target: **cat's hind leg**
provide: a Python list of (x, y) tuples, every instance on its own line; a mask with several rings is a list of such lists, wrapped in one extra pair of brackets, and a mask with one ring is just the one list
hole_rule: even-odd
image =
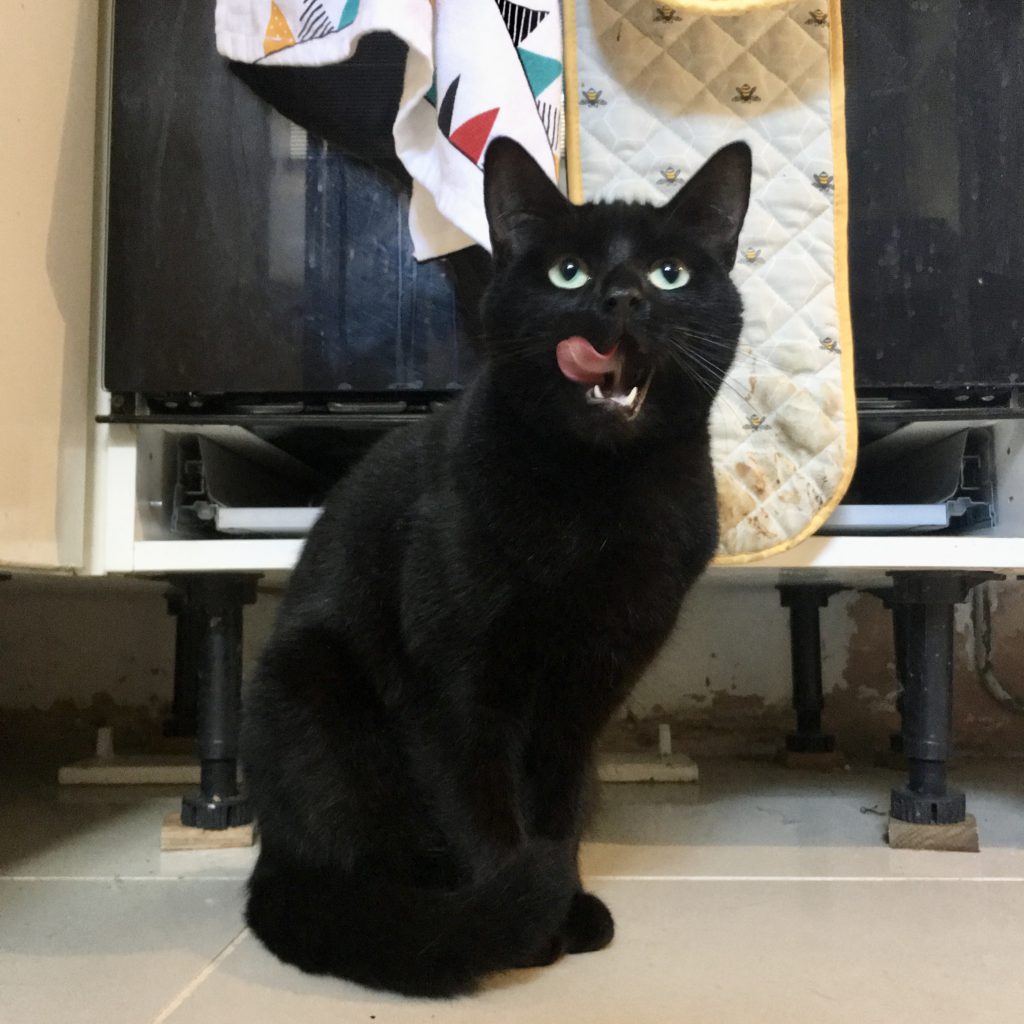
[(553, 934), (568, 912), (570, 881), (560, 849), (540, 842), (524, 848), (489, 878), (455, 891), (430, 890), (390, 883), (385, 879), (325, 868), (308, 868), (262, 850), (250, 883), (246, 915), (249, 926), (266, 947), (281, 959), (311, 973), (335, 975), (371, 987), (417, 996), (448, 997), (471, 992), (487, 974), (519, 966), (536, 966), (550, 961), (550, 943), (542, 937)]

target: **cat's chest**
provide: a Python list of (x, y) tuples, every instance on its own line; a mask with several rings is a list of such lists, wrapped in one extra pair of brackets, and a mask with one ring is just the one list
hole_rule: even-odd
[(568, 642), (587, 635), (604, 637), (620, 647), (626, 638), (661, 634), (675, 619), (681, 599), (710, 556), (716, 542), (712, 495), (697, 487), (688, 490), (650, 489), (613, 501), (592, 494), (575, 504), (528, 497), (518, 503), (515, 515), (503, 517), (490, 533), (491, 555), (499, 561), (508, 584), (509, 616), (544, 620), (550, 625), (546, 635), (563, 634)]
[(484, 545), (492, 547), (515, 575), (554, 585), (563, 580), (578, 583), (584, 578), (638, 579), (679, 568), (685, 561), (703, 559), (706, 546), (714, 543), (713, 490), (702, 478), (689, 486), (647, 484), (641, 487), (636, 481), (624, 481), (621, 493), (610, 493), (609, 488), (593, 487), (571, 495), (545, 493), (542, 487), (522, 489), (512, 500), (503, 500), (483, 509), (477, 528)]

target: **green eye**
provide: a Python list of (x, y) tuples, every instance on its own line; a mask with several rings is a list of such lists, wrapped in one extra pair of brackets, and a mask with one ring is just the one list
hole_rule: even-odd
[(648, 280), (656, 287), (662, 290), (672, 290), (682, 287), (687, 284), (690, 278), (689, 271), (678, 259), (667, 259), (659, 261), (653, 265), (648, 274)]
[(567, 256), (560, 259), (550, 267), (548, 274), (549, 280), (557, 287), (564, 289), (576, 289), (584, 286), (590, 279), (582, 262), (575, 257)]

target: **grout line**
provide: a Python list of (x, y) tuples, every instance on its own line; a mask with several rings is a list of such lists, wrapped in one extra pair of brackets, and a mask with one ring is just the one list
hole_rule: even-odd
[(248, 931), (247, 927), (243, 927), (240, 931), (206, 966), (198, 975), (175, 996), (153, 1020), (151, 1024), (164, 1024), (218, 967), (221, 962), (231, 955), (244, 938)]
[(1016, 876), (837, 876), (818, 875), (806, 876), (782, 875), (705, 875), (695, 876), (673, 875), (583, 875), (587, 882), (609, 882), (618, 881), (641, 882), (791, 882), (800, 883), (810, 882), (883, 883), (930, 882), (952, 883), (957, 882), (980, 883), (1024, 883), (1024, 877)]
[(0, 882), (166, 882), (245, 882), (247, 875), (218, 876), (214, 875), (180, 876), (142, 875), (136, 876), (118, 875), (0, 875)]

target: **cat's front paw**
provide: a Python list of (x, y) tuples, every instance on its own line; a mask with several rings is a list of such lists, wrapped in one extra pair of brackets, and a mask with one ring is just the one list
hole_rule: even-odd
[(590, 893), (579, 891), (574, 895), (568, 915), (562, 929), (566, 953), (583, 953), (599, 950), (610, 944), (614, 936), (614, 920), (607, 906), (597, 897)]

